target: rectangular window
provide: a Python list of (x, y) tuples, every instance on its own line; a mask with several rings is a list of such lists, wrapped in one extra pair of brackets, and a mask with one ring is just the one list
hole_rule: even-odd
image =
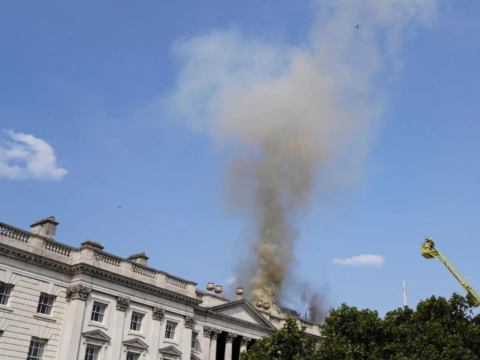
[(98, 360), (99, 348), (98, 346), (88, 345), (87, 346), (87, 347), (85, 355), (85, 360)]
[(27, 360), (39, 360), (43, 359), (44, 352), (45, 348), (45, 341), (37, 338), (32, 338), (32, 339), (30, 343), (28, 355)]
[(92, 311), (91, 320), (97, 322), (103, 323), (105, 312), (107, 305), (101, 303), (95, 302), (94, 302)]
[(139, 360), (140, 355), (136, 353), (128, 352), (127, 351), (127, 356), (126, 360)]
[(175, 332), (177, 324), (173, 322), (168, 321), (167, 320), (165, 337), (168, 339), (174, 340), (175, 338)]
[(10, 295), (12, 287), (13, 286), (0, 282), (0, 304), (3, 305), (7, 305)]
[(55, 297), (47, 294), (41, 293), (37, 309), (37, 313), (45, 314), (50, 316), (53, 305)]
[(198, 333), (193, 332), (192, 335), (192, 339), (191, 346), (192, 350), (197, 350), (197, 345)]
[(131, 325), (130, 329), (136, 331), (141, 331), (142, 323), (144, 315), (139, 313), (133, 312), (132, 315), (131, 321)]

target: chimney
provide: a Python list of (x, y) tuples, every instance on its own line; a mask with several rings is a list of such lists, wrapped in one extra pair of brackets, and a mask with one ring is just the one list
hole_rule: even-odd
[(243, 298), (244, 290), (242, 287), (237, 287), (236, 292), (237, 296), (237, 300), (239, 300)]
[(52, 215), (50, 217), (40, 220), (37, 221), (29, 227), (31, 227), (31, 233), (34, 234), (38, 235), (43, 236), (52, 240), (54, 240), (57, 225), (59, 224)]
[(102, 251), (105, 248), (98, 242), (96, 242), (89, 239), (88, 238), (85, 242), (81, 243), (81, 247), (91, 247)]
[(132, 255), (128, 257), (128, 260), (134, 261), (140, 265), (147, 266), (147, 260), (149, 259), (144, 252), (141, 253)]

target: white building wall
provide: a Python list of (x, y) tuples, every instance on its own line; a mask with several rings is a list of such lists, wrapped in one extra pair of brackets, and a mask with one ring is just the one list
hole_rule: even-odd
[[(268, 313), (249, 310), (245, 312), (243, 308), (218, 295), (196, 290), (195, 283), (175, 277), (164, 272), (147, 267), (144, 253), (143, 263), (121, 258), (103, 251), (98, 243), (87, 241), (79, 248), (74, 248), (34, 234), (0, 223), (0, 282), (14, 286), (7, 305), (0, 305), (0, 360), (26, 360), (31, 339), (38, 338), (46, 341), (44, 360), (84, 360), (87, 344), (100, 346), (99, 360), (126, 360), (127, 351), (140, 352), (142, 360), (157, 360), (162, 358), (161, 351), (166, 350), (165, 358), (177, 360), (209, 359), (210, 342), (214, 343), (213, 332), (233, 334), (245, 339), (257, 339), (271, 333), (283, 323), (284, 319), (270, 317)], [(51, 315), (37, 314), (37, 308), (41, 292), (55, 296)], [(107, 305), (102, 323), (91, 320), (93, 305), (96, 301)], [(130, 326), (133, 311), (144, 314), (141, 331), (131, 331)], [(169, 321), (177, 323), (175, 340), (165, 338), (166, 326)], [(222, 310), (222, 315), (199, 309), (230, 304), (230, 308)], [(192, 353), (191, 342), (193, 332), (198, 334), (197, 348)], [(318, 326), (308, 322), (310, 333), (318, 336)], [(273, 325), (259, 324), (255, 316), (267, 318)], [(37, 227), (50, 221), (45, 219)], [(78, 286), (84, 291), (77, 292)]]
[[(65, 293), (65, 285), (56, 283), (52, 280), (33, 273), (26, 275), (14, 268), (13, 269), (4, 265), (6, 261), (0, 256), (0, 281), (13, 286), (7, 305), (0, 305), (0, 328), (3, 334), (0, 340), (0, 359), (26, 359), (32, 337), (48, 340), (46, 346), (44, 358), (50, 360), (56, 359), (66, 306)], [(38, 314), (37, 309), (41, 293), (57, 296), (50, 315)]]

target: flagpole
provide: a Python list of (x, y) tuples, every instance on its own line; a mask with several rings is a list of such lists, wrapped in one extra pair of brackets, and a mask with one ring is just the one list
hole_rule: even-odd
[(407, 299), (406, 292), (405, 281), (403, 278), (403, 289), (404, 301), (404, 305), (407, 306)]

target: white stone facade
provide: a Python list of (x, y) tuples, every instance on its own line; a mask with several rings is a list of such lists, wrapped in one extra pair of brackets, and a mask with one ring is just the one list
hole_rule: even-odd
[[(57, 223), (53, 217), (35, 222), (28, 232), (0, 222), (0, 359), (91, 360), (156, 360), (161, 359), (192, 360), (237, 360), (241, 351), (245, 351), (255, 340), (273, 333), (284, 325), (285, 318), (271, 316), (267, 311), (255, 307), (245, 299), (232, 301), (214, 293), (198, 290), (195, 283), (149, 267), (145, 254), (138, 254), (125, 259), (105, 252), (99, 243), (87, 240), (77, 249), (53, 240)], [(321, 339), (318, 325), (302, 319), (296, 320), (306, 328), (308, 333)]]

